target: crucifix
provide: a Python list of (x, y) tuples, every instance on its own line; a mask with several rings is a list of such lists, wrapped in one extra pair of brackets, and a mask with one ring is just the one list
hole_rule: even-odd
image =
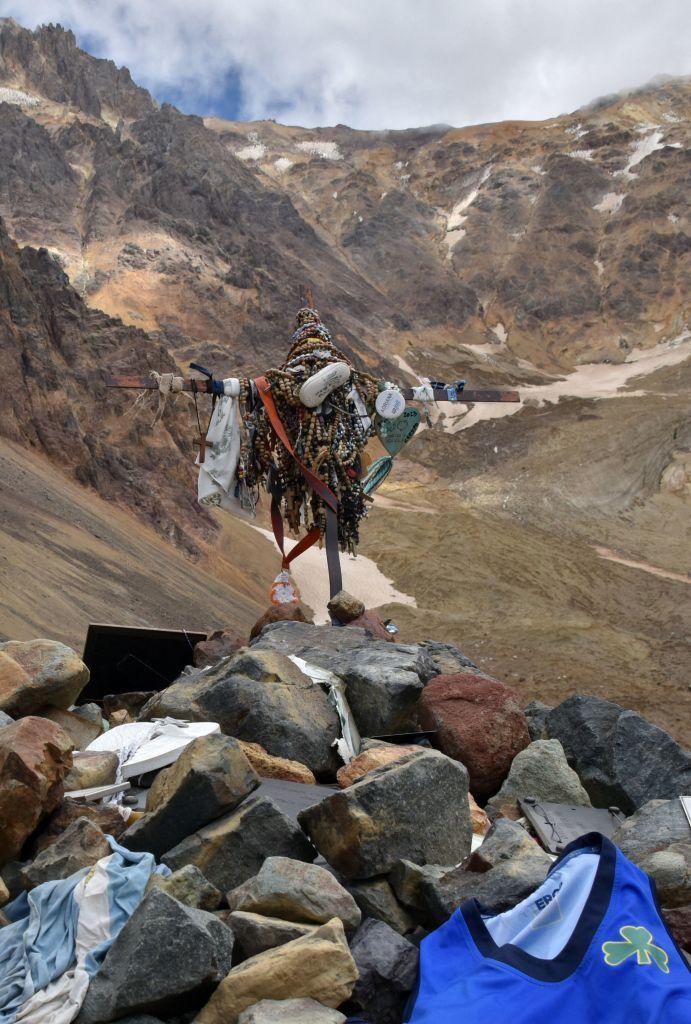
[[(307, 289), (303, 291), (286, 362), (255, 378), (215, 378), (210, 370), (192, 362), (189, 367), (203, 375), (195, 378), (152, 372), (150, 376), (107, 375), (107, 387), (159, 391), (159, 418), (168, 393), (192, 393), (199, 427), (199, 500), (202, 505), (253, 510), (262, 488), (271, 496), (271, 524), (282, 558), (281, 570), (272, 586), (271, 599), (276, 604), (298, 599), (290, 574), (290, 563), (317, 541), (325, 546), (332, 598), (342, 589), (339, 551), (356, 552), (360, 526), (376, 489), (390, 473), (394, 458), (414, 435), (420, 423), (419, 404), (426, 410), (431, 403), (521, 402), (516, 390), (468, 389), (462, 379), (449, 384), (422, 378), (419, 387), (402, 387), (356, 368), (346, 355), (337, 348)], [(208, 427), (203, 430), (197, 406), (197, 395), (211, 395), (212, 409)], [(370, 462), (365, 449), (370, 438), (377, 436), (388, 454)], [(287, 554), (285, 550), (284, 523), (301, 538)]]

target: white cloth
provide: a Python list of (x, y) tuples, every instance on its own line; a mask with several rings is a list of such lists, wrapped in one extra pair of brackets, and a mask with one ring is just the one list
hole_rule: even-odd
[(314, 683), (326, 690), (330, 702), (337, 712), (341, 728), (341, 736), (332, 743), (345, 765), (360, 753), (361, 738), (346, 697), (346, 688), (342, 680), (329, 670), (308, 663), (303, 659), (295, 655), (288, 655), (289, 659)]
[(203, 462), (197, 457), (196, 463), (199, 467), (198, 490), (198, 500), (201, 505), (222, 507), (226, 509), (238, 507), (234, 497), (236, 471), (239, 459), (241, 440), (239, 403), (240, 381), (236, 378), (229, 378), (223, 381), (224, 395), (217, 400), (207, 433), (205, 457)]

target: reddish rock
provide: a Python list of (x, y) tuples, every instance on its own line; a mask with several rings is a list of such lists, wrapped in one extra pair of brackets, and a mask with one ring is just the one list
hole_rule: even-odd
[(489, 817), (483, 809), (479, 807), (472, 795), (470, 792), (468, 797), (472, 824), (474, 835), (483, 836), (489, 831), (491, 824)]
[(134, 820), (134, 811), (127, 822), (115, 806), (102, 806), (98, 804), (72, 799), (67, 797), (50, 817), (32, 842), (31, 856), (35, 857), (39, 853), (55, 842), (71, 824), (81, 817), (85, 817), (96, 824), (105, 833), (111, 835), (117, 840)]
[(373, 637), (380, 640), (384, 640), (388, 642), (394, 642), (395, 636), (388, 632), (381, 617), (374, 611), (370, 610), (366, 610), (363, 614), (349, 622), (346, 626), (363, 628)]
[(667, 925), (675, 939), (679, 947), (689, 953), (691, 953), (691, 903), (684, 906), (672, 909), (663, 909), (662, 913)]
[(395, 745), (391, 744), (371, 748), (359, 754), (348, 763), (339, 769), (337, 773), (337, 781), (340, 788), (344, 789), (349, 787), (370, 772), (385, 765), (401, 759), (411, 753), (418, 753), (422, 748), (415, 745)]
[(72, 765), (71, 741), (61, 728), (49, 720), (30, 716), (3, 728), (0, 732), (0, 866), (17, 857), (26, 841), (44, 816), (54, 810), (63, 799), (63, 780)]
[(278, 605), (271, 605), (261, 617), (257, 621), (252, 628), (250, 635), (250, 640), (255, 639), (262, 631), (264, 627), (272, 623), (284, 621), (295, 621), (313, 624), (313, 619), (306, 616), (305, 612), (299, 603), (295, 602)]
[(194, 647), (193, 660), (195, 667), (203, 668), (216, 664), (224, 658), (234, 653), (245, 645), (245, 641), (236, 634), (222, 630), (217, 630), (208, 636), (206, 640), (198, 642)]
[(438, 745), (445, 754), (462, 762), (469, 771), (471, 792), (479, 800), (485, 799), (497, 792), (508, 773), (514, 756), (531, 743), (527, 722), (521, 707), (520, 699), (514, 691), (503, 683), (471, 672), (436, 677), (427, 685), (420, 698), (418, 709), (421, 728), (438, 730)]

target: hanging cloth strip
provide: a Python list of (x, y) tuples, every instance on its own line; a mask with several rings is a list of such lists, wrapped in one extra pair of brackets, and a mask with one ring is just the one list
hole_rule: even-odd
[(234, 497), (236, 472), (240, 454), (241, 440), (239, 398), (241, 390), (240, 379), (229, 378), (223, 381), (223, 396), (216, 402), (206, 434), (204, 457), (199, 456), (195, 462), (199, 467), (198, 490), (198, 501), (202, 505), (234, 509), (238, 505)]
[[(272, 427), (276, 435), (295, 461), (307, 483), (323, 501), (326, 509), (326, 529), (325, 542), (330, 584), (330, 596), (334, 597), (342, 588), (342, 579), (339, 553), (337, 516), (338, 512), (338, 499), (328, 485), (302, 462), (296, 454), (283, 424), (278, 414), (274, 400), (271, 394), (269, 380), (265, 377), (258, 377), (254, 381)], [(282, 568), (287, 569), (292, 561), (320, 539), (320, 528), (314, 527), (286, 555), (284, 547), (284, 528), (279, 503), (273, 498), (271, 509), (271, 518), (274, 535), (282, 556)]]

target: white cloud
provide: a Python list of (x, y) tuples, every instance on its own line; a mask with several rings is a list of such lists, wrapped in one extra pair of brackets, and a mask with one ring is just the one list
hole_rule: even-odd
[(398, 128), (444, 122), (457, 125), (509, 118), (543, 119), (577, 107), (600, 95), (643, 83), (655, 75), (691, 73), (691, 6), (687, 0), (376, 0), (352, 0), (332, 5), (321, 0), (104, 0), (9, 0), (0, 7), (28, 27), (51, 21), (70, 26), (102, 54), (128, 66), (136, 80), (158, 94), (174, 89), (185, 97), (186, 108), (209, 114), (220, 105), (229, 71), (239, 75), (243, 118), (277, 117), (280, 121), (308, 126), (346, 123), (358, 128)]

